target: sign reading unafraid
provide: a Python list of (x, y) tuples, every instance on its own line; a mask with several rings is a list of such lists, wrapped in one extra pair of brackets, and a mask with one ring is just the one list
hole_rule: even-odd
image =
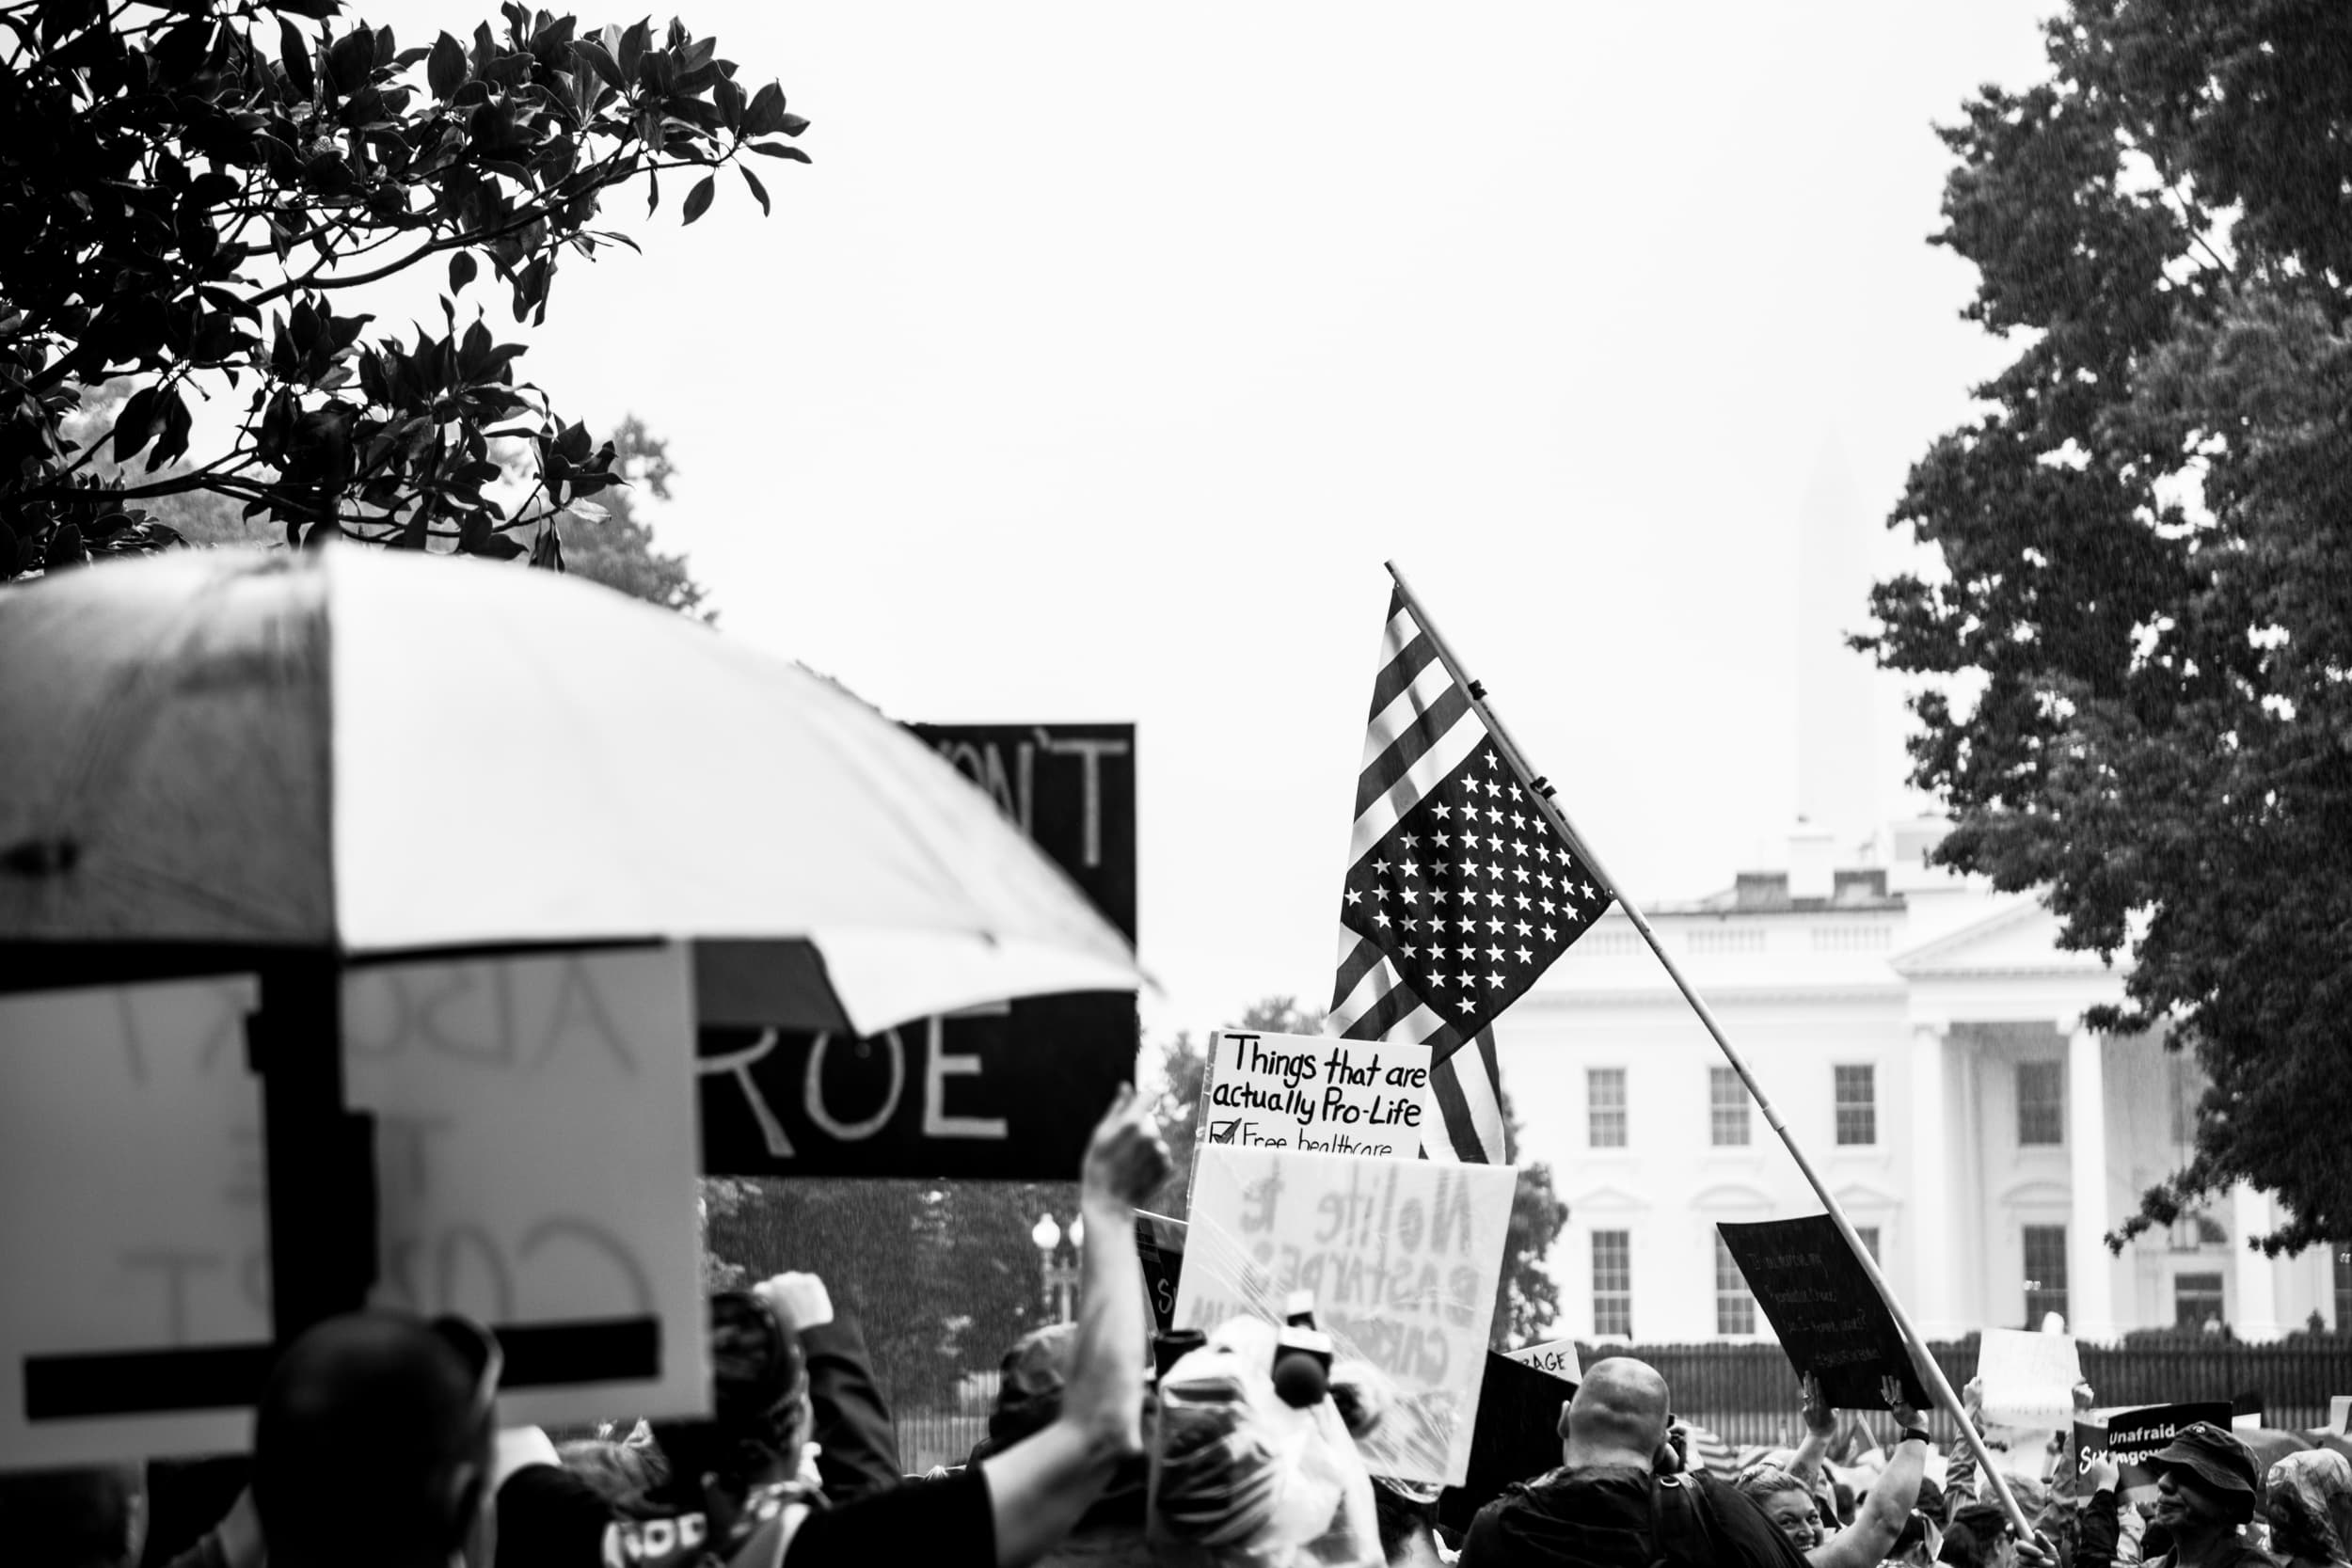
[[(567, 1423), (621, 1411), (690, 1414), (707, 1408), (704, 1316), (695, 1241), (690, 998), (684, 950), (660, 948), (508, 960), (372, 968), (346, 977), (343, 999), (347, 1100), (373, 1116), (380, 1257), (373, 1303), (425, 1313), (462, 1311), (500, 1330), (509, 1351), (501, 1414), (507, 1423)], [(261, 1083), (248, 1069), (244, 1025), (258, 998), (251, 980), (231, 977), (0, 998), (0, 1258), (40, 1260), (0, 1276), (0, 1467), (244, 1449), (272, 1335)]]
[(1904, 1402), (1923, 1411), (1930, 1404), (1886, 1305), (1833, 1222), (1826, 1214), (1786, 1220), (1717, 1226), (1722, 1238), (1798, 1372), (1819, 1377), (1829, 1404), (1841, 1409), (1889, 1409), (1882, 1383), (1890, 1376), (1899, 1382)]
[(1200, 1122), (1204, 1143), (1408, 1159), (1417, 1158), (1428, 1122), (1430, 1051), (1426, 1046), (1226, 1029), (1211, 1035)]
[(1340, 1355), (1370, 1361), (1396, 1386), (1400, 1402), (1360, 1444), (1372, 1471), (1426, 1482), (1460, 1484), (1467, 1469), (1517, 1173), (1512, 1167), (1365, 1158), (1221, 1146), (1201, 1147), (1174, 1318), (1178, 1328), (1207, 1328), (1242, 1312), (1279, 1323), (1291, 1291), (1309, 1291)]
[[(1041, 996), (913, 1022), (868, 1037), (763, 1026), (759, 1019), (704, 1020), (697, 1050), (704, 1168), (707, 1174), (1069, 1180), (1079, 1167), (1089, 1133), (1121, 1085), (1134, 1079), (1139, 1029), (1133, 993), (1103, 992)], [(913, 730), (995, 801), (1131, 941), (1136, 935), (1136, 749), (1133, 724), (986, 726), (914, 725)]]
[(2157, 1478), (2145, 1462), (2170, 1443), (2182, 1428), (2201, 1420), (2229, 1431), (2233, 1408), (2228, 1402), (2183, 1403), (2113, 1411), (2103, 1419), (2074, 1419), (2069, 1469), (2077, 1474), (2092, 1455), (2106, 1454), (2117, 1463), (2119, 1494), (2137, 1501), (2153, 1495)]

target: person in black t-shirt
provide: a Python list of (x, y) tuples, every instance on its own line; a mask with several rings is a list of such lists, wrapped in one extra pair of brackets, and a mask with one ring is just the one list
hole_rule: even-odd
[(1668, 1386), (1654, 1368), (1630, 1357), (1613, 1357), (1594, 1364), (1563, 1413), (1564, 1465), (1544, 1477), (1512, 1487), (1477, 1514), (1462, 1546), (1460, 1568), (1566, 1568), (1569, 1564), (1634, 1568), (1663, 1562), (1686, 1568), (1720, 1563), (1726, 1568), (1805, 1568), (1805, 1559), (1755, 1507), (1730, 1487), (1706, 1473), (1660, 1475), (1656, 1461), (1667, 1443)]

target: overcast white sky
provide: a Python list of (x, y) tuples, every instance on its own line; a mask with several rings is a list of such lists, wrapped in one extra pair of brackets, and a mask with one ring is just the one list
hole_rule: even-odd
[[(596, 425), (634, 410), (669, 439), (681, 477), (655, 526), (713, 591), (726, 629), (830, 672), (899, 717), (956, 721), (1133, 720), (1140, 726), (1142, 952), (1167, 990), (1145, 1006), (1151, 1035), (1214, 1026), (1269, 991), (1327, 998), (1336, 904), (1377, 633), (1396, 557), (1629, 893), (1647, 903), (1694, 896), (1771, 856), (1795, 808), (1796, 518), (1809, 483), (1832, 464), (1873, 550), (1906, 468), (2008, 353), (1956, 317), (1972, 282), (1965, 265), (1929, 245), (1948, 157), (1931, 133), (1979, 82), (2039, 77), (2042, 0), (1476, 6), (727, 3), (696, 0), (687, 20), (811, 119), (812, 167), (757, 160), (777, 208), (765, 221), (732, 173), (707, 218), (680, 232), (675, 183), (636, 256), (565, 270), (527, 371)], [(487, 6), (398, 6), (404, 45), (425, 18), (473, 21)], [(1879, 783), (1892, 810), (1900, 764), (1889, 736)]]

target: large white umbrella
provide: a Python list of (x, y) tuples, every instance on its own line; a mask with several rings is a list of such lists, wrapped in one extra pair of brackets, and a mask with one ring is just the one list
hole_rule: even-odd
[(552, 573), (336, 546), (313, 552), (187, 551), (76, 570), (0, 594), (0, 961), (19, 988), (86, 944), (227, 952), (306, 949), (349, 958), (654, 939), (743, 940), (755, 957), (791, 938), (857, 1032), (984, 1001), (1053, 991), (1135, 989), (1140, 979), (1128, 943), (978, 791), (918, 741), (830, 682), (684, 618)]

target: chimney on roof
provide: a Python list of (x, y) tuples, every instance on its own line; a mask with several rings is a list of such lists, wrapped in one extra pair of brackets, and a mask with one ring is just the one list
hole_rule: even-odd
[(1827, 827), (1816, 826), (1801, 817), (1789, 836), (1789, 869), (1788, 894), (1792, 900), (1813, 899), (1827, 900), (1833, 896), (1835, 886), (1836, 838)]

